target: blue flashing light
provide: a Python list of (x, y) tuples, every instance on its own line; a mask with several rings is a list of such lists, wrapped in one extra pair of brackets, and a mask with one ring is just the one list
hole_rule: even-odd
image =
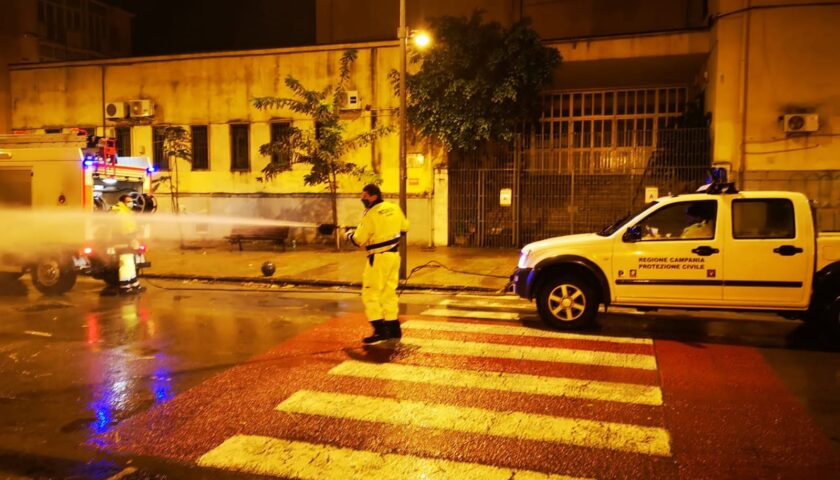
[(156, 172), (156, 168), (155, 166), (151, 166), (147, 168), (147, 172), (150, 174), (152, 174)]

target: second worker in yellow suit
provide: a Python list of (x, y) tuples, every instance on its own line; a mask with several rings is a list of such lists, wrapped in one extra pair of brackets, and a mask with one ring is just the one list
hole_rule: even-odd
[(140, 286), (135, 263), (135, 249), (137, 224), (134, 218), (133, 201), (130, 195), (124, 194), (119, 197), (119, 201), (110, 209), (120, 217), (116, 225), (112, 225), (111, 234), (111, 240), (118, 256), (118, 290), (113, 292), (109, 289), (104, 290), (103, 294), (117, 293), (122, 294), (133, 294), (145, 291), (144, 287)]
[(370, 344), (401, 338), (401, 330), (398, 318), (398, 297), (396, 291), (398, 285), (400, 264), (399, 243), (402, 236), (408, 229), (408, 223), (400, 207), (389, 202), (383, 201), (381, 191), (377, 185), (369, 184), (363, 188), (361, 199), (366, 208), (364, 216), (356, 229), (347, 232), (346, 237), (353, 244), (366, 250), (367, 257), (362, 280), (362, 301), (364, 305), (365, 313), (373, 328), (373, 334), (363, 339), (363, 343)]

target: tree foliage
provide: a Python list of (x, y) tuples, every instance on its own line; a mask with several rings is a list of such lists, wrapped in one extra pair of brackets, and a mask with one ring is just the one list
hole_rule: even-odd
[(164, 158), (169, 159), (170, 170), (168, 174), (163, 174), (153, 181), (153, 188), (156, 189), (165, 184), (169, 185), (171, 203), (173, 213), (180, 213), (179, 192), (178, 158), (192, 163), (192, 139), (190, 133), (184, 128), (180, 126), (165, 126), (163, 133), (163, 142), (162, 149)]
[[(423, 62), (420, 71), (406, 76), (408, 120), (424, 135), (441, 141), (447, 149), (472, 150), (487, 141), (510, 141), (524, 122), (534, 121), (539, 115), (541, 90), (552, 82), (555, 68), (560, 64), (561, 58), (557, 50), (543, 46), (536, 32), (531, 28), (529, 19), (520, 20), (506, 30), (497, 23), (482, 23), (482, 12), (474, 12), (471, 17), (442, 17), (432, 21), (434, 47), (424, 52), (412, 52), (411, 62)], [(399, 74), (393, 71), (391, 75), (396, 91), (398, 87)]]
[(292, 97), (257, 97), (251, 101), (258, 110), (285, 109), (310, 117), (313, 128), (303, 129), (291, 124), (274, 142), (260, 145), (260, 153), (273, 158), (262, 171), (268, 180), (283, 172), (290, 170), (295, 163), (310, 164), (310, 169), (304, 178), (305, 185), (326, 185), (331, 195), (333, 214), (333, 223), (337, 224), (337, 204), (338, 176), (349, 175), (356, 178), (377, 181), (376, 177), (362, 167), (345, 159), (347, 154), (370, 143), (392, 131), (392, 126), (381, 126), (346, 139), (346, 123), (341, 118), (341, 109), (346, 100), (346, 86), (349, 81), (352, 65), (358, 56), (355, 49), (345, 51), (339, 63), (339, 77), (336, 85), (330, 85), (320, 90), (308, 90), (300, 81), (291, 76), (286, 77), (285, 84), (292, 92)]

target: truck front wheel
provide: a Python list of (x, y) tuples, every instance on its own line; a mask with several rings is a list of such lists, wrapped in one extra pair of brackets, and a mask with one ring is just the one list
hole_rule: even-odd
[(33, 284), (37, 290), (46, 295), (58, 295), (67, 292), (76, 284), (77, 273), (70, 262), (57, 256), (52, 257), (45, 257), (31, 267), (30, 273)]
[(575, 329), (582, 328), (592, 323), (597, 313), (598, 303), (595, 289), (587, 282), (576, 275), (562, 274), (543, 283), (538, 290), (536, 298), (538, 312), (543, 321), (553, 328), (562, 329)]

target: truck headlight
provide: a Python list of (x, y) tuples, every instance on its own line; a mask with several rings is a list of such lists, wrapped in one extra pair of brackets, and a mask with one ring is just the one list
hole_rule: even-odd
[(527, 267), (527, 264), (528, 258), (531, 253), (532, 252), (528, 249), (522, 249), (521, 253), (519, 258), (518, 265), (519, 268), (523, 268)]

